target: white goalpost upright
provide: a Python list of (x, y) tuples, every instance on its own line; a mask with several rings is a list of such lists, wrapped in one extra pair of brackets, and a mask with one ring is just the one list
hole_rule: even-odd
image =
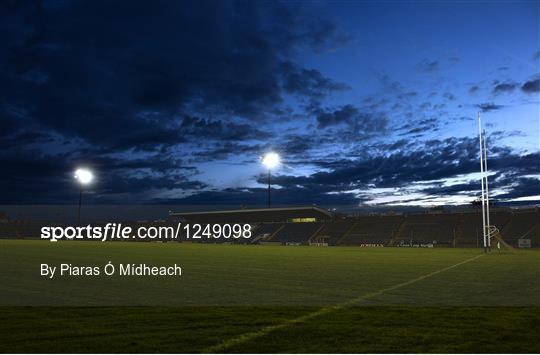
[(482, 132), (481, 123), (480, 112), (478, 112), (478, 118), (479, 136), (480, 158), (481, 187), (482, 220), (483, 246), (485, 251), (487, 251), (486, 228), (485, 212), (484, 185), (484, 160), (483, 147)]
[(488, 250), (491, 250), (491, 233), (490, 214), (489, 191), (488, 177), (487, 156), (486, 135), (484, 129), (483, 133), (484, 153), (484, 166), (485, 184), (485, 188), (486, 210), (486, 215), (487, 237), (487, 246)]
[(496, 228), (492, 228), (490, 224), (489, 201), (488, 173), (487, 164), (487, 147), (485, 135), (485, 131), (482, 128), (480, 114), (478, 111), (479, 142), (480, 160), (481, 186), (482, 219), (483, 245), (485, 253), (491, 250), (491, 238)]

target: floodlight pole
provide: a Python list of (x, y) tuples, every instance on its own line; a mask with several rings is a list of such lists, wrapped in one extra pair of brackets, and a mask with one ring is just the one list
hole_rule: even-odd
[(480, 112), (478, 112), (478, 117), (479, 137), (480, 159), (481, 184), (481, 191), (482, 213), (482, 222), (483, 240), (484, 252), (487, 253), (487, 245), (486, 226), (485, 203), (484, 177), (484, 162), (483, 145), (482, 132), (481, 123)]
[(78, 213), (78, 225), (80, 226), (81, 213), (82, 197), (82, 185), (80, 188), (79, 198)]
[(267, 191), (268, 196), (267, 200), (268, 206), (269, 209), (271, 206), (271, 170), (269, 167), (268, 172), (268, 176), (267, 180), (268, 184), (268, 193)]

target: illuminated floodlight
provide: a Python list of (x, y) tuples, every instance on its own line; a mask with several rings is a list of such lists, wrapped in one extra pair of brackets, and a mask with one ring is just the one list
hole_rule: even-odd
[(269, 209), (271, 206), (271, 170), (276, 167), (280, 164), (280, 157), (277, 153), (273, 152), (268, 152), (262, 159), (262, 164), (266, 166), (268, 169), (268, 191), (267, 204)]
[(272, 169), (276, 167), (280, 164), (280, 157), (278, 154), (274, 152), (270, 152), (265, 155), (262, 160), (263, 165), (265, 165), (268, 169)]
[(81, 210), (83, 190), (83, 186), (90, 184), (93, 180), (94, 176), (91, 170), (84, 168), (77, 168), (74, 174), (75, 179), (79, 182), (80, 186), (79, 194), (78, 217), (77, 222), (79, 226), (81, 223)]
[(93, 181), (94, 177), (93, 172), (85, 168), (78, 168), (75, 172), (74, 176), (77, 181), (81, 184), (83, 185), (87, 185), (91, 183)]

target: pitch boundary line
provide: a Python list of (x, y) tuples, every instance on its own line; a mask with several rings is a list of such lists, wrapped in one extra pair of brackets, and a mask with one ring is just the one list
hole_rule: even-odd
[(233, 338), (224, 341), (216, 345), (206, 348), (202, 353), (211, 353), (222, 352), (226, 349), (239, 344), (264, 336), (276, 330), (282, 329), (294, 324), (304, 322), (313, 318), (339, 310), (355, 304), (367, 299), (375, 297), (387, 292), (410, 285), (436, 275), (473, 261), (483, 256), (485, 254), (480, 254), (455, 264), (401, 283), (366, 294), (342, 303), (339, 303), (332, 306), (324, 307), (318, 310), (296, 318), (288, 320), (282, 323), (265, 327), (253, 332), (249, 332)]

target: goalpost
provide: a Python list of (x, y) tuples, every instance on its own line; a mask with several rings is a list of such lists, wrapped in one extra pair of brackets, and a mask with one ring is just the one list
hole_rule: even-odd
[(507, 248), (512, 249), (512, 247), (503, 240), (497, 227), (490, 224), (489, 186), (488, 181), (487, 154), (487, 147), (485, 134), (485, 130), (482, 130), (480, 112), (478, 112), (479, 142), (479, 147), (481, 182), (481, 192), (482, 214), (482, 220), (483, 242), (484, 252), (486, 253), (491, 251), (491, 244), (492, 238), (496, 238), (499, 248), (501, 244)]

